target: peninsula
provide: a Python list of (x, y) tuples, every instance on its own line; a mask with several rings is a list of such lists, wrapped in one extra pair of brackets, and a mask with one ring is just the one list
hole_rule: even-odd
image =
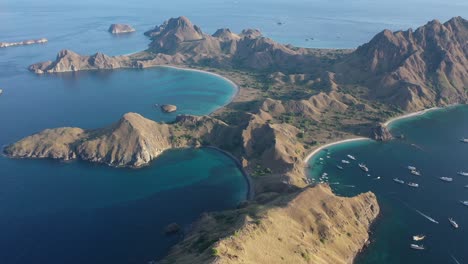
[(8, 47), (17, 46), (29, 45), (36, 44), (43, 44), (48, 42), (49, 41), (45, 38), (40, 38), (42, 39), (32, 40), (28, 40), (17, 42), (0, 42), (0, 48), (4, 48)]
[(380, 211), (376, 198), (371, 192), (350, 198), (336, 197), (326, 185), (311, 186), (304, 170), (306, 164), (304, 158), (321, 145), (340, 140), (362, 137), (384, 140), (392, 139), (383, 123), (391, 117), (436, 106), (468, 102), (468, 21), (458, 16), (444, 23), (434, 20), (415, 30), (393, 32), (386, 30), (376, 35), (370, 42), (352, 50), (308, 49), (281, 44), (263, 36), (257, 29), (245, 29), (239, 35), (227, 29), (220, 29), (212, 35), (207, 34), (184, 17), (171, 19), (145, 33), (151, 40), (148, 50), (126, 56), (109, 56), (99, 53), (89, 56), (83, 56), (70, 51), (61, 51), (55, 60), (31, 65), (29, 69), (39, 74), (123, 68), (143, 68), (164, 65), (169, 65), (209, 71), (226, 77), (238, 84), (239, 92), (231, 103), (208, 116), (178, 116), (174, 122), (167, 124), (157, 123), (134, 113), (125, 114), (117, 123), (101, 129), (62, 128), (45, 130), (6, 147), (4, 151), (9, 157), (32, 158), (82, 159), (117, 166), (139, 167), (147, 164), (168, 148), (213, 146), (229, 153), (236, 158), (252, 179), (255, 197), (235, 210), (205, 214), (185, 237), (160, 263), (273, 263), (281, 260), (287, 263), (350, 263), (368, 240), (369, 227)]

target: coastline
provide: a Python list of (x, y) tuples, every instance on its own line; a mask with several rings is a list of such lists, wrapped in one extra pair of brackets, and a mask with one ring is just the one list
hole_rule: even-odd
[(168, 68), (180, 70), (185, 71), (190, 71), (197, 72), (210, 75), (224, 80), (231, 84), (231, 85), (235, 91), (235, 92), (229, 99), (227, 103), (221, 106), (213, 111), (209, 114), (207, 115), (211, 115), (213, 113), (229, 104), (239, 95), (240, 89), (238, 85), (235, 82), (228, 78), (219, 74), (203, 70), (180, 66), (170, 65), (155, 65), (151, 67), (146, 67), (149, 68)]
[(304, 162), (304, 163), (308, 163), (309, 160), (319, 152), (325, 148), (333, 146), (340, 144), (352, 142), (357, 141), (372, 140), (372, 139), (364, 137), (357, 137), (355, 138), (351, 138), (329, 143), (321, 146), (317, 148), (305, 157)]
[(242, 165), (238, 159), (233, 155), (232, 154), (217, 147), (213, 146), (205, 146), (201, 148), (205, 148), (212, 149), (221, 153), (227, 156), (233, 160), (243, 175), (246, 180), (248, 186), (247, 191), (247, 200), (253, 200), (255, 197), (255, 193), (254, 189), (253, 180), (249, 174), (245, 171)]
[[(383, 124), (384, 127), (388, 127), (392, 123), (396, 121), (412, 117), (420, 116), (432, 111), (441, 109), (446, 108), (446, 107), (445, 107), (434, 107), (430, 108), (406, 114), (400, 116), (394, 117), (390, 119), (384, 123)], [(451, 106), (446, 106), (449, 107)]]

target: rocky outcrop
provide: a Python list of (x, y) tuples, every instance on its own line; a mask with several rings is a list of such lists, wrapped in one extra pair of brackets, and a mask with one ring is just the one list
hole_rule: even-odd
[(370, 138), (371, 138), (378, 141), (387, 141), (392, 139), (393, 137), (391, 133), (389, 131), (387, 127), (382, 124), (380, 124), (378, 125), (372, 129), (370, 136)]
[(28, 40), (17, 42), (0, 42), (0, 48), (3, 48), (15, 46), (31, 45), (36, 44), (43, 44), (48, 42), (49, 41), (45, 38), (40, 38), (42, 39), (32, 40)]
[(125, 24), (113, 24), (109, 27), (108, 31), (113, 34), (121, 34), (134, 32), (136, 31), (132, 26)]
[(55, 61), (51, 61), (34, 64), (29, 67), (29, 71), (30, 70), (38, 74), (48, 73), (71, 72), (86, 70), (115, 69), (125, 67), (132, 67), (132, 64), (128, 58), (124, 56), (111, 57), (106, 55), (102, 53), (97, 53), (93, 55), (89, 56), (83, 56), (69, 50), (63, 50), (58, 53)]
[(396, 105), (406, 111), (414, 111), (438, 105), (446, 105), (456, 103), (466, 103), (468, 99), (467, 93), (468, 83), (468, 21), (460, 17), (455, 17), (443, 24), (436, 20), (430, 22), (414, 31), (410, 30), (393, 32), (385, 30), (378, 34), (368, 43), (361, 46), (345, 60), (335, 67), (341, 83), (365, 86), (369, 89), (368, 97)]
[(108, 164), (112, 166), (118, 166), (139, 167), (145, 165), (158, 156), (166, 149), (173, 147), (171, 140), (171, 133), (168, 125), (164, 124), (159, 124), (150, 120), (145, 119), (141, 115), (133, 113), (127, 113), (115, 124), (106, 128), (95, 130), (85, 130), (78, 128), (66, 128), (48, 129), (34, 135), (25, 138), (16, 143), (5, 148), (4, 152), (9, 156), (19, 158), (49, 158), (65, 160), (69, 160), (78, 158), (95, 162)]
[(166, 113), (171, 113), (177, 111), (177, 106), (173, 105), (162, 105), (161, 108), (162, 111)]
[[(350, 198), (339, 197), (334, 195), (329, 187), (325, 185), (317, 185), (274, 201), (256, 211), (255, 215), (248, 214), (255, 205), (236, 211), (231, 214), (217, 215), (206, 215), (195, 225), (195, 229), (180, 243), (160, 263), (271, 263), (334, 263), (341, 264), (352, 263), (354, 258), (369, 239), (368, 231), (371, 224), (380, 212), (375, 195), (371, 193), (366, 193)], [(200, 241), (216, 241), (220, 234), (224, 234), (223, 238), (215, 243), (213, 247), (202, 247)], [(229, 225), (225, 223), (223, 219), (235, 219), (236, 214), (239, 219)]]
[(230, 141), (223, 137), (230, 134), (229, 129), (226, 124), (218, 120), (205, 116), (201, 117), (189, 116), (178, 116), (175, 123), (171, 125), (158, 123), (143, 117), (135, 113), (127, 113), (116, 123), (108, 127), (94, 130), (87, 130), (67, 127), (63, 128), (49, 129), (25, 138), (5, 148), (3, 153), (14, 158), (48, 158), (64, 160), (79, 159), (121, 167), (140, 167), (146, 165), (167, 149), (194, 146), (198, 146), (203, 142), (216, 146), (221, 146)]

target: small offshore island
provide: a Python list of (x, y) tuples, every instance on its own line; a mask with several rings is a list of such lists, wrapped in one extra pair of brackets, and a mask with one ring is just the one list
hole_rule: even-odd
[(28, 40), (17, 42), (0, 42), (0, 48), (3, 48), (17, 46), (29, 45), (38, 44), (43, 44), (48, 42), (49, 41), (45, 38), (40, 38), (42, 39), (32, 40)]
[(351, 263), (369, 239), (368, 229), (379, 213), (377, 198), (370, 192), (349, 198), (335, 196), (328, 185), (312, 185), (304, 170), (306, 166), (304, 158), (320, 145), (351, 138), (364, 137), (385, 141), (392, 138), (384, 122), (392, 117), (433, 107), (468, 103), (468, 21), (460, 17), (456, 17), (443, 24), (435, 20), (415, 30), (393, 32), (385, 30), (355, 50), (309, 49), (283, 45), (263, 36), (258, 30), (248, 29), (236, 34), (227, 29), (220, 29), (212, 35), (205, 34), (185, 17), (173, 18), (145, 33), (152, 41), (148, 50), (126, 56), (111, 57), (101, 53), (86, 57), (67, 50), (60, 51), (55, 60), (31, 65), (29, 69), (38, 74), (124, 68), (143, 68), (166, 65), (198, 69), (216, 73), (230, 79), (238, 85), (240, 91), (231, 103), (208, 116), (179, 115), (173, 123), (157, 123), (134, 113), (127, 113), (117, 122), (105, 128), (89, 130), (68, 127), (45, 130), (6, 147), (4, 153), (12, 158), (51, 158), (64, 160), (79, 159), (102, 163), (118, 167), (140, 167), (148, 164), (166, 150), (174, 148), (197, 147), (215, 147), (235, 157), (247, 174), (251, 190), (251, 199), (235, 210), (205, 214), (181, 242), (174, 247), (160, 263), (337, 263)]

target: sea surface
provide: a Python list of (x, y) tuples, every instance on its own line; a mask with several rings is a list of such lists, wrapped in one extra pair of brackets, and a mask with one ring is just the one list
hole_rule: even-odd
[[(328, 148), (329, 153), (321, 151), (310, 160), (311, 169), (310, 176), (318, 182), (323, 173), (328, 173), (328, 178), (323, 181), (329, 182), (336, 195), (353, 196), (363, 192), (371, 191), (376, 194), (381, 209), (381, 213), (372, 230), (370, 246), (356, 259), (356, 264), (384, 263), (456, 263), (453, 257), (461, 263), (468, 263), (468, 253), (466, 249), (468, 242), (468, 207), (461, 204), (459, 200), (468, 200), (468, 177), (457, 175), (458, 170), (468, 172), (468, 144), (458, 141), (463, 137), (468, 137), (468, 106), (459, 106), (430, 112), (420, 116), (399, 120), (391, 124), (391, 132), (395, 135), (404, 135), (404, 140), (398, 139), (387, 142), (359, 141), (336, 145)], [(421, 172), (421, 176), (413, 176), (406, 167), (410, 165), (415, 166)], [(412, 235), (425, 234), (427, 238), (419, 242), (412, 242)], [(426, 249), (422, 251), (410, 249), (410, 243), (424, 245)], [(365, 163), (369, 169), (369, 176), (358, 167), (358, 163)], [(447, 218), (452, 218), (461, 226), (454, 230)], [(453, 177), (453, 182), (442, 182), (439, 177)], [(407, 182), (419, 183), (419, 188), (408, 187)], [(394, 177), (403, 180), (406, 184), (400, 184), (393, 181)], [(439, 224), (430, 221), (421, 214), (434, 218)], [(348, 165), (340, 163), (343, 158), (352, 162)], [(347, 158), (348, 153), (358, 160), (354, 161)], [(338, 169), (336, 165), (343, 166), (343, 170)]]
[[(393, 1), (355, 0), (346, 1), (310, 0), (208, 0), (192, 1), (182, 0), (164, 1), (142, 0), (125, 1), (97, 0), (64, 1), (59, 0), (0, 0), (0, 41), (18, 41), (45, 37), (50, 41), (46, 44), (0, 49), (0, 87), (4, 92), (0, 97), (0, 146), (10, 144), (26, 136), (47, 128), (66, 126), (93, 128), (105, 126), (117, 121), (124, 113), (132, 111), (159, 122), (174, 120), (176, 114), (162, 114), (154, 104), (176, 104), (180, 109), (178, 113), (195, 114), (207, 114), (227, 103), (235, 92), (231, 84), (217, 77), (200, 73), (163, 68), (72, 73), (38, 76), (27, 71), (27, 66), (33, 63), (54, 59), (59, 50), (69, 49), (82, 54), (93, 54), (99, 51), (111, 55), (127, 54), (145, 49), (150, 41), (142, 33), (171, 17), (186, 16), (208, 33), (213, 33), (217, 28), (228, 27), (237, 33), (246, 28), (258, 28), (267, 36), (281, 42), (307, 47), (334, 48), (355, 48), (385, 28), (396, 30), (419, 26), (434, 18), (444, 21), (451, 17), (468, 13), (468, 3), (463, 0), (397, 0)], [(0, 156), (0, 263), (142, 263), (163, 256), (180, 237), (165, 237), (161, 231), (170, 222), (178, 222), (185, 230), (202, 212), (232, 208), (246, 198), (247, 184), (232, 160), (212, 150), (200, 149), (170, 151), (147, 167), (138, 170), (118, 169), (78, 161), (69, 163), (47, 160), (13, 160)], [(109, 34), (107, 30), (111, 23), (129, 23), (137, 29), (135, 33), (117, 36)], [(374, 243), (368, 252), (387, 252), (386, 247), (372, 248), (380, 244)], [(379, 253), (363, 255), (372, 262)], [(438, 162), (447, 155), (439, 155)], [(402, 251), (408, 249), (405, 241)]]

